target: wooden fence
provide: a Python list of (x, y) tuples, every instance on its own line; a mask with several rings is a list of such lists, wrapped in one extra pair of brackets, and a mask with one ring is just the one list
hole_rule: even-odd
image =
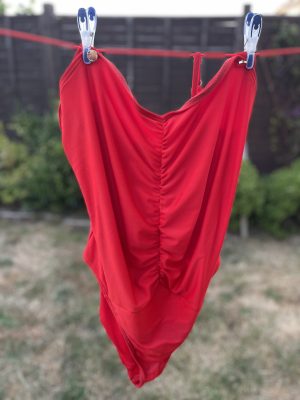
[[(95, 40), (95, 47), (138, 47), (195, 51), (243, 51), (243, 27), (244, 15), (238, 17), (154, 17), (104, 17), (100, 15)], [(42, 44), (5, 37), (0, 37), (0, 117), (4, 122), (9, 120), (13, 112), (21, 108), (35, 111), (41, 113), (47, 110), (52, 99), (58, 95), (58, 79), (72, 58), (73, 51)], [(180, 107), (190, 95), (192, 72), (192, 58), (179, 58), (119, 55), (107, 54), (125, 76), (129, 86), (139, 102), (147, 108), (155, 112), (162, 113)], [(265, 59), (258, 62), (258, 91), (248, 135), (249, 156), (261, 172), (266, 173), (277, 167), (272, 156), (268, 131), (270, 116), (270, 97), (261, 64), (269, 62)], [(7, 28), (54, 37), (80, 44), (80, 36), (78, 31), (75, 12), (73, 16), (56, 16), (51, 5), (46, 4), (42, 15), (24, 16), (0, 16), (0, 26)], [(277, 32), (279, 24), (284, 18), (300, 24), (300, 18), (265, 16), (263, 23), (263, 29), (259, 44), (259, 49), (269, 48), (273, 35)], [(201, 72), (204, 85), (217, 71), (224, 60), (203, 59)]]

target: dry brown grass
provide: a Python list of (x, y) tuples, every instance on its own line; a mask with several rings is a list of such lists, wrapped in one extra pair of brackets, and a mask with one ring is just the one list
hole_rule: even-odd
[(98, 307), (99, 295), (98, 286), (88, 267), (82, 261), (82, 253), (87, 235), (87, 229), (73, 229), (58, 223), (32, 222), (9, 222), (2, 220), (0, 224), (0, 349), (0, 399), (11, 400), (51, 399), (56, 400), (106, 400), (111, 399), (138, 400), (167, 400), (171, 399), (190, 400), (294, 400), (299, 398), (300, 388), (300, 236), (295, 236), (280, 242), (262, 234), (245, 241), (233, 236), (226, 237), (222, 252), (222, 263), (208, 290), (204, 305), (195, 325), (188, 338), (173, 354), (162, 375), (138, 389), (131, 384), (112, 344), (108, 339), (98, 319)]

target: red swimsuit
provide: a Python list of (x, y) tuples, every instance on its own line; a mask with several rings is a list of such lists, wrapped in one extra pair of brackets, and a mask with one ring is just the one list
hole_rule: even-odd
[(220, 252), (228, 225), (235, 194), (249, 122), (257, 88), (255, 67), (248, 71), (240, 60), (245, 60), (246, 52), (239, 52), (226, 59), (217, 73), (204, 88), (199, 85), (201, 53), (194, 53), (193, 83), (191, 97), (178, 109), (160, 115), (141, 106), (131, 92), (124, 77), (114, 64), (97, 49), (99, 58), (89, 66), (83, 63), (81, 46), (79, 46), (71, 62), (59, 80), (60, 94), (59, 118), (64, 152), (74, 172), (86, 205), (91, 224), (83, 258), (98, 279), (100, 291), (100, 319), (109, 337), (114, 344), (133, 384), (138, 387), (160, 375), (174, 350), (183, 343), (191, 330), (202, 306), (207, 288), (221, 261)]

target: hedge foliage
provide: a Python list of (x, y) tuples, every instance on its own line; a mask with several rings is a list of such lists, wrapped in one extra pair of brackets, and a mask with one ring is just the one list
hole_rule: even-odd
[(264, 190), (262, 182), (258, 171), (254, 165), (248, 159), (244, 159), (242, 163), (234, 204), (232, 212), (232, 217), (238, 218), (243, 215), (248, 217), (254, 214), (258, 214), (262, 210), (264, 199)]
[(300, 220), (300, 159), (298, 158), (292, 162), (289, 166), (283, 167), (262, 178), (263, 183), (265, 190), (265, 200), (263, 209), (261, 210), (260, 219), (260, 224), (262, 228), (279, 237), (283, 237), (287, 235), (285, 233), (298, 231)]
[[(9, 127), (16, 134), (14, 139), (8, 137), (3, 126), (0, 125), (0, 205), (12, 208), (63, 213), (85, 210), (84, 201), (75, 177), (63, 151), (57, 116), (57, 103), (53, 103), (53, 109), (47, 114), (40, 116), (26, 112), (19, 112), (13, 119)], [(229, 229), (237, 230), (241, 215), (247, 216), (252, 224), (278, 237), (283, 237), (289, 233), (298, 231), (300, 226), (300, 159), (296, 159), (289, 166), (283, 167), (265, 176), (261, 176), (250, 160), (243, 160), (240, 173), (230, 221)]]
[(229, 226), (235, 232), (238, 228), (239, 219), (243, 215), (247, 216), (253, 224), (279, 238), (283, 238), (289, 233), (299, 232), (300, 224), (300, 158), (293, 161), (289, 166), (282, 167), (262, 177), (250, 160), (243, 160)]
[(59, 212), (75, 210), (83, 206), (83, 199), (71, 168), (67, 162), (62, 148), (57, 116), (57, 104), (49, 113), (43, 116), (39, 116), (25, 112), (21, 112), (15, 115), (10, 126), (17, 136), (16, 140), (9, 139), (2, 126), (0, 133), (0, 202), (4, 206), (38, 211), (47, 210), (53, 212)]

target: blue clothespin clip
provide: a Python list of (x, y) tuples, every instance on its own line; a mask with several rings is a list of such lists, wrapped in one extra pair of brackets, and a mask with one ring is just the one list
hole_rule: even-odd
[(84, 8), (79, 8), (77, 18), (78, 27), (81, 37), (83, 52), (83, 59), (84, 63), (89, 64), (93, 61), (88, 58), (91, 49), (94, 45), (94, 40), (96, 29), (97, 23), (97, 19), (96, 12), (94, 7), (90, 7), (86, 9)]
[(250, 12), (245, 16), (244, 25), (244, 49), (247, 53), (246, 69), (251, 69), (254, 65), (255, 54), (257, 46), (258, 41), (261, 33), (262, 27), (262, 15)]

